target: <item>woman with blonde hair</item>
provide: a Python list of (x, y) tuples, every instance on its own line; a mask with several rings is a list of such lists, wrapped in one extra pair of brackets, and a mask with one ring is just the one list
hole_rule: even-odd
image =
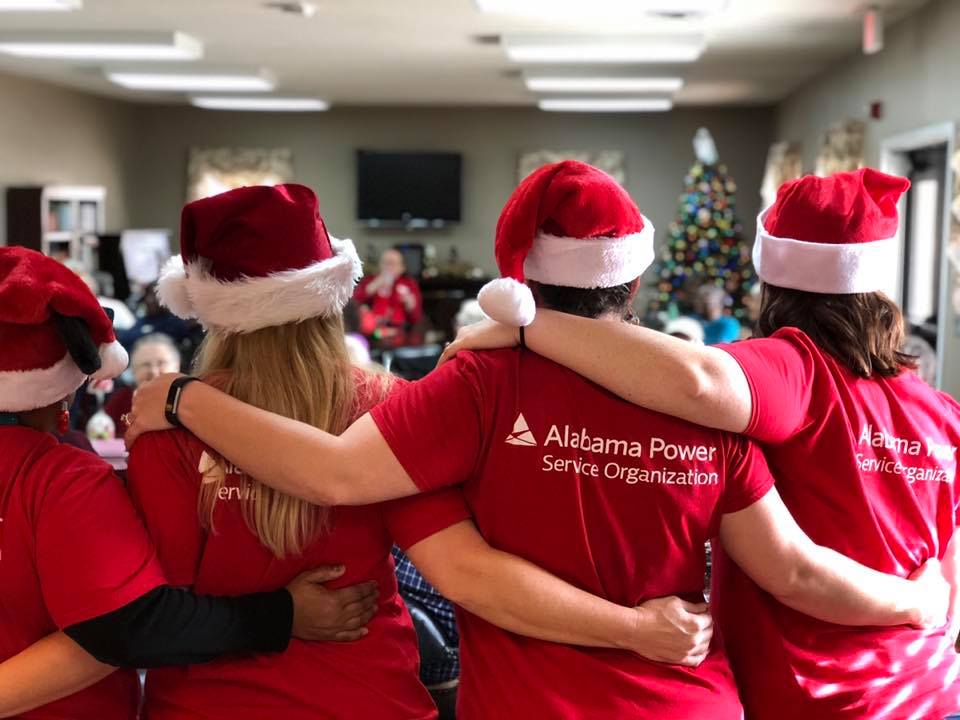
[[(696, 665), (709, 644), (710, 622), (703, 614), (686, 613), (677, 599), (658, 599), (638, 609), (620, 607), (578, 590), (523, 560), (489, 548), (480, 538), (458, 493), (439, 497), (429, 523), (403, 503), (324, 509), (272, 489), (230, 464), (181, 427), (143, 437), (131, 450), (129, 488), (157, 545), (162, 566), (173, 583), (212, 593), (250, 592), (279, 583), (314, 565), (342, 563), (347, 569), (340, 583), (374, 580), (379, 586), (379, 610), (359, 642), (348, 644), (293, 642), (282, 655), (218, 660), (203, 666), (150, 671), (145, 709), (150, 720), (173, 718), (369, 718), (406, 720), (435, 717), (434, 705), (418, 678), (416, 638), (411, 621), (399, 597), (390, 552), (394, 542), (404, 549), (445, 528), (450, 561), (427, 578), (455, 591), (455, 599), (482, 617), (518, 633), (560, 642), (628, 649), (655, 660)], [(389, 380), (351, 368), (344, 342), (341, 315), (361, 268), (352, 243), (330, 238), (318, 213), (316, 195), (301, 185), (243, 188), (187, 205), (182, 216), (181, 255), (166, 268), (158, 288), (163, 302), (181, 317), (197, 317), (210, 331), (200, 351), (197, 370), (204, 380), (242, 401), (331, 432), (339, 433), (389, 393)], [(168, 415), (175, 420), (182, 386), (196, 378), (182, 377), (171, 387)]]
[(55, 260), (25, 248), (0, 247), (0, 560), (0, 716), (53, 720), (134, 720), (138, 714), (140, 685), (134, 668), (202, 662), (225, 653), (282, 651), (292, 634), (318, 641), (360, 627), (370, 611), (370, 588), (363, 586), (333, 592), (313, 584), (337, 572), (311, 573), (238, 598), (201, 597), (168, 585), (150, 540), (122, 485), (108, 464), (93, 454), (59, 443), (54, 432), (62, 434), (69, 422), (68, 409), (73, 394), (86, 380), (111, 380), (127, 366), (127, 355), (116, 341), (111, 322), (83, 281)]

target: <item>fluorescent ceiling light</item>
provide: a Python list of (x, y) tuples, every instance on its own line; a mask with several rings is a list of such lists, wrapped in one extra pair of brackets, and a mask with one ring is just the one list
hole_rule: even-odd
[(724, 10), (729, 0), (591, 0), (587, 2), (580, 0), (476, 0), (479, 9), (484, 12), (512, 15), (534, 16), (544, 18), (582, 18), (601, 19), (605, 17), (625, 17), (652, 14), (682, 15), (715, 13)]
[(0, 12), (10, 11), (11, 12), (34, 12), (67, 11), (79, 10), (82, 6), (82, 0), (0, 0)]
[(538, 104), (540, 109), (545, 111), (566, 112), (660, 112), (669, 111), (673, 105), (672, 101), (667, 98), (635, 98), (613, 99), (583, 98), (571, 99), (541, 99)]
[(197, 39), (182, 33), (83, 33), (53, 32), (40, 34), (34, 33), (8, 33), (0, 35), (0, 52), (21, 57), (91, 60), (123, 60), (178, 61), (196, 60), (203, 56), (203, 46)]
[(191, 98), (191, 104), (199, 108), (215, 110), (260, 111), (289, 112), (323, 111), (328, 110), (330, 106), (328, 102), (319, 99), (309, 98), (254, 97), (221, 96), (200, 96)]
[(684, 82), (682, 78), (667, 77), (567, 76), (549, 76), (527, 75), (525, 81), (527, 88), (533, 92), (586, 92), (609, 93), (632, 92), (638, 93), (651, 92), (675, 92), (683, 87)]
[(705, 40), (700, 36), (671, 36), (593, 37), (575, 36), (563, 37), (507, 35), (503, 39), (503, 44), (509, 58), (513, 61), (527, 63), (641, 63), (649, 62), (666, 63), (693, 62), (701, 56), (705, 48)]
[(205, 70), (131, 69), (106, 69), (106, 75), (110, 81), (125, 88), (139, 90), (190, 92), (261, 92), (273, 90), (275, 84), (273, 78), (265, 71)]

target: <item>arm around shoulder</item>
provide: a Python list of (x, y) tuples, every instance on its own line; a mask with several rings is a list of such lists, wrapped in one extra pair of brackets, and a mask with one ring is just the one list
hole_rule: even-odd
[(571, 369), (634, 404), (710, 427), (737, 432), (743, 431), (749, 423), (752, 407), (750, 387), (739, 364), (723, 350), (700, 346), (645, 328), (621, 322), (585, 319), (554, 311), (538, 310), (536, 320), (526, 329), (525, 342), (531, 349)]
[[(365, 415), (339, 437), (314, 427), (246, 404), (200, 381), (184, 386), (181, 394), (178, 415), (180, 422), (202, 441), (252, 477), (283, 492), (320, 505), (367, 504), (412, 494), (418, 490), (393, 456), (372, 420)], [(176, 375), (164, 375), (139, 389), (134, 399), (134, 423), (128, 432), (128, 445), (132, 445), (142, 433), (168, 428), (164, 413), (168, 389)]]

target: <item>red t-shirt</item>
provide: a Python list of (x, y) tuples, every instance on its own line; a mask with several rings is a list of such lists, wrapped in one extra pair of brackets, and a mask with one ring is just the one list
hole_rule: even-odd
[[(416, 281), (408, 276), (401, 276), (394, 283), (389, 294), (371, 293), (368, 287), (374, 277), (367, 277), (362, 280), (355, 291), (355, 300), (361, 304), (369, 306), (374, 317), (385, 324), (397, 327), (416, 324), (422, 316), (422, 301), (420, 289)], [(409, 306), (404, 300), (405, 296), (413, 298)]]
[[(419, 657), (415, 630), (398, 592), (390, 550), (394, 539), (404, 548), (465, 517), (461, 505), (439, 501), (440, 511), (428, 523), (412, 515), (404, 502), (364, 507), (339, 507), (332, 510), (330, 530), (322, 534), (299, 555), (277, 558), (249, 529), (242, 516), (240, 477), (231, 470), (214, 511), (214, 532), (205, 532), (198, 520), (198, 493), (202, 480), (199, 465), (207, 447), (183, 430), (144, 435), (133, 447), (129, 467), (129, 489), (156, 544), (160, 559), (172, 585), (189, 586), (198, 593), (232, 595), (282, 588), (301, 572), (323, 565), (345, 564), (346, 574), (330, 586), (341, 587), (375, 579), (380, 589), (380, 611), (368, 625), (369, 635), (354, 643), (305, 642), (293, 639), (285, 653), (223, 659), (202, 665), (149, 671), (146, 688), (146, 712), (150, 720), (201, 718), (208, 720), (355, 718), (410, 720), (436, 717), (434, 705), (418, 678)], [(359, 415), (375, 401), (365, 390), (366, 376), (357, 372)]]
[[(785, 503), (810, 538), (879, 571), (906, 576), (929, 558), (942, 558), (956, 526), (958, 497), (954, 486), (960, 440), (960, 406), (949, 397), (931, 389), (910, 371), (891, 379), (860, 380), (796, 329), (783, 329), (771, 337), (724, 347), (742, 366), (752, 390), (753, 414), (745, 434), (761, 442)], [(787, 608), (759, 589), (721, 552), (716, 562), (716, 610), (749, 716), (762, 720), (856, 718), (892, 720), (942, 717), (960, 708), (959, 661), (944, 631), (923, 632), (907, 628), (867, 630), (827, 624)]]
[[(23, 427), (1, 427), (0, 432), (0, 610), (0, 661), (7, 659), (54, 631), (112, 612), (166, 583), (151, 543), (119, 480), (114, 476), (110, 466), (92, 454), (59, 444), (53, 436)], [(140, 686), (134, 670), (119, 670), (90, 688), (21, 716), (33, 720), (131, 720), (136, 717)]]
[[(487, 353), (463, 353), (422, 380), (397, 393), (370, 413), (392, 450), (419, 488), (426, 491), (461, 482), (480, 531), (492, 546), (522, 556), (581, 588), (628, 607), (669, 594), (702, 601), (705, 567), (705, 542), (717, 533), (722, 514), (743, 509), (767, 494), (773, 483), (760, 452), (735, 436), (702, 428), (628, 404), (564, 368), (532, 353), (503, 349)], [(566, 646), (514, 635), (460, 611), (462, 673), (458, 718), (649, 718), (739, 720), (743, 714), (725, 655), (718, 646), (697, 670), (653, 663), (627, 652)], [(431, 500), (421, 500), (422, 522), (431, 519)]]

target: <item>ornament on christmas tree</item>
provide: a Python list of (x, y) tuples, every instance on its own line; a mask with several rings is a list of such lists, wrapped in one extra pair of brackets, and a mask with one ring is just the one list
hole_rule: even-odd
[(741, 228), (736, 218), (735, 209), (737, 186), (724, 164), (719, 163), (715, 144), (708, 130), (701, 128), (694, 139), (694, 146), (698, 159), (684, 179), (684, 192), (679, 198), (677, 219), (670, 225), (670, 238), (655, 268), (657, 290), (650, 305), (651, 314), (664, 313), (671, 317), (692, 313), (695, 289), (706, 282), (725, 289), (731, 301), (726, 313), (740, 320), (747, 317), (744, 299), (756, 282), (749, 249), (741, 236)]

